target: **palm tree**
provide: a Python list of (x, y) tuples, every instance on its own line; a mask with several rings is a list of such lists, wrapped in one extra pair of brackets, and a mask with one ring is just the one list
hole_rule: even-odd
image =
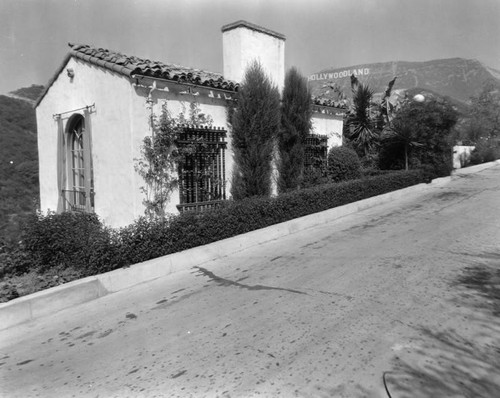
[(348, 138), (353, 141), (356, 147), (362, 151), (366, 157), (375, 146), (379, 136), (376, 130), (375, 121), (371, 114), (371, 108), (372, 104), (373, 92), (369, 86), (359, 82), (356, 77), (351, 76), (351, 82), (353, 95), (351, 108), (347, 117), (348, 133)]
[(412, 148), (424, 146), (419, 142), (418, 135), (418, 128), (407, 120), (396, 117), (387, 124), (382, 134), (382, 139), (387, 140), (403, 145), (404, 149), (405, 163), (405, 170), (408, 170), (409, 166), (409, 153)]

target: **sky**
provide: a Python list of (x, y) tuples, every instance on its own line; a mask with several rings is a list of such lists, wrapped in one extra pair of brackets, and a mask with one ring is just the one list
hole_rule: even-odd
[(456, 57), (477, 59), (488, 66), (500, 70), (500, 0), (0, 0), (0, 95), (33, 84), (46, 84), (60, 65), (69, 49), (67, 43), (82, 43), (152, 60), (173, 63), (214, 72), (222, 72), (222, 26), (242, 19), (286, 35), (285, 59), (286, 68), (295, 66), (306, 76), (330, 67), (340, 68), (368, 63), (392, 61), (421, 61)]

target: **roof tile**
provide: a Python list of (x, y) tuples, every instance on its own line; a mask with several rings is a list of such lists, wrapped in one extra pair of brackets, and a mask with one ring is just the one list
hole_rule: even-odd
[(234, 91), (238, 90), (239, 84), (235, 82), (225, 79), (221, 74), (194, 69), (172, 64), (168, 64), (161, 62), (148, 60), (133, 56), (129, 56), (109, 50), (81, 44), (73, 44), (69, 43), (71, 55), (104, 68), (129, 76), (136, 75), (148, 76), (181, 82), (183, 82)]

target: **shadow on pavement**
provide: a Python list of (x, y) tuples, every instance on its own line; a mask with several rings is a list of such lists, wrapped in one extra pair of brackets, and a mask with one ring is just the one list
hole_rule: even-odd
[(472, 266), (468, 267), (458, 279), (458, 283), (472, 290), (478, 292), (486, 301), (478, 306), (488, 308), (495, 317), (500, 317), (500, 254), (492, 252), (480, 254), (475, 256), (475, 260)]
[(465, 315), (461, 325), (456, 329), (445, 328), (438, 331), (423, 327), (417, 329), (421, 337), (411, 345), (410, 350), (402, 351), (394, 360), (393, 370), (385, 374), (387, 390), (392, 398), (415, 397), (500, 397), (500, 253), (483, 253), (469, 257), (471, 265), (460, 274), (453, 285), (463, 293), (454, 303)]

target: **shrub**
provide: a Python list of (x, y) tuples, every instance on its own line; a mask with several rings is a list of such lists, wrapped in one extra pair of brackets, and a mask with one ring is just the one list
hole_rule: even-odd
[(4, 242), (6, 241), (0, 243), (0, 278), (4, 278), (5, 276), (16, 275), (20, 275), (24, 273), (29, 271), (31, 264), (29, 257), (19, 244), (15, 244), (10, 242)]
[(82, 275), (89, 275), (106, 271), (115, 267), (116, 251), (112, 230), (103, 226), (96, 214), (78, 213), (72, 213), (68, 212), (60, 214), (50, 213), (46, 215), (40, 214), (31, 214), (24, 223), (22, 234), (22, 247), (30, 259), (32, 267), (44, 272), (52, 268), (61, 266), (66, 267), (72, 267), (82, 272)]
[(395, 170), (381, 170), (377, 168), (373, 168), (369, 167), (371, 168), (362, 168), (361, 171), (361, 176), (364, 177), (371, 177), (381, 175), (386, 175), (395, 172)]
[(325, 162), (325, 167), (320, 166), (316, 167), (312, 166), (304, 168), (302, 183), (302, 188), (309, 188), (320, 185), (326, 184), (330, 182), (326, 173), (326, 162)]
[(479, 141), (474, 149), (471, 153), (470, 158), (470, 163), (474, 165), (475, 164), (490, 162), (500, 158), (500, 148), (494, 144), (491, 140), (489, 141)]
[(417, 168), (423, 165), (437, 177), (449, 175), (452, 169), (451, 146), (449, 137), (458, 119), (457, 111), (448, 103), (444, 100), (430, 98), (421, 103), (413, 101), (407, 102), (396, 114), (380, 143), (379, 162), (380, 168), (386, 169), (405, 168)]
[(328, 176), (332, 181), (337, 182), (360, 178), (361, 163), (357, 154), (354, 150), (346, 147), (333, 147), (328, 154), (328, 163), (327, 170)]
[(283, 92), (281, 110), (281, 126), (277, 138), (279, 154), (278, 171), (279, 171), (278, 186), (279, 193), (298, 188), (303, 177), (305, 157), (305, 151), (306, 139), (311, 129), (311, 94), (308, 88), (307, 79), (299, 73), (297, 69), (291, 68), (286, 74)]
[(166, 220), (160, 220), (151, 222), (143, 218), (120, 231), (121, 250), (119, 256), (121, 265), (128, 265), (224, 239), (282, 222), (335, 207), (423, 182), (423, 175), (420, 171), (414, 170), (409, 172), (399, 171), (373, 177), (338, 183), (332, 183), (307, 189), (290, 191), (274, 198), (260, 197), (247, 198), (237, 201), (229, 201), (218, 208), (200, 213), (186, 212)]
[(229, 120), (232, 127), (232, 141), (234, 156), (234, 162), (233, 179), (231, 187), (232, 197), (237, 200), (253, 196), (267, 196), (271, 193), (272, 161), (276, 135), (280, 125), (280, 97), (279, 90), (266, 75), (260, 63), (254, 62), (246, 71), (244, 80), (239, 89), (239, 94), (236, 107), (228, 112)]

